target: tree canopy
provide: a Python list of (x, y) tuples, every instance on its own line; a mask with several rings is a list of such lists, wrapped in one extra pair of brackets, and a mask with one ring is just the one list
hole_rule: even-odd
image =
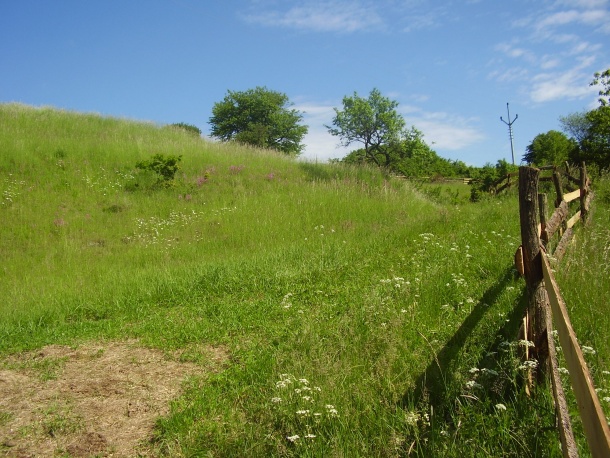
[(214, 104), (209, 122), (211, 126), (211, 135), (224, 141), (235, 141), (263, 148), (275, 149), (290, 155), (297, 155), (301, 153), (304, 147), (302, 143), (303, 138), (308, 131), (308, 127), (300, 124), (304, 116), (298, 110), (290, 108), (291, 104), (285, 94), (270, 90), (265, 87), (257, 87), (246, 91), (229, 91), (223, 100)]
[(571, 114), (560, 119), (564, 131), (573, 136), (578, 144), (578, 148), (574, 149), (569, 157), (572, 162), (585, 162), (596, 167), (601, 170), (610, 168), (610, 100), (610, 68), (602, 72), (595, 73), (591, 86), (601, 86), (599, 93), (599, 107), (588, 112)]
[(367, 98), (360, 97), (356, 92), (351, 96), (343, 97), (343, 110), (335, 109), (335, 116), (332, 122), (332, 126), (325, 126), (331, 134), (340, 138), (342, 146), (348, 146), (355, 142), (363, 143), (364, 149), (364, 156), (379, 166), (386, 166), (391, 162), (389, 146), (399, 142), (406, 123), (396, 109), (399, 104), (382, 95), (378, 89), (373, 89)]
[(551, 131), (537, 135), (527, 148), (527, 153), (523, 156), (523, 160), (530, 164), (539, 166), (550, 165), (558, 165), (567, 161), (569, 156), (577, 146), (577, 143), (561, 132), (551, 130)]

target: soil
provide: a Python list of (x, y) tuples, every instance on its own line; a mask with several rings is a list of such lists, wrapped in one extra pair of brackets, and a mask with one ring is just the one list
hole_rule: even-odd
[(169, 413), (170, 401), (179, 395), (182, 382), (189, 376), (200, 376), (221, 366), (228, 358), (226, 350), (220, 348), (202, 347), (195, 350), (205, 355), (206, 363), (179, 362), (179, 356), (139, 346), (137, 341), (92, 343), (75, 348), (53, 345), (35, 351), (12, 356), (0, 363), (0, 456), (22, 458), (63, 456), (68, 457), (155, 457), (152, 439), (155, 420)]

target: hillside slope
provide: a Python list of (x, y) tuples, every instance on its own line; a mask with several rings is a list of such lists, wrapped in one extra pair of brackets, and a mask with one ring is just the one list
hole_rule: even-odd
[[(0, 347), (4, 369), (48, 374), (48, 364), (14, 363), (14, 357), (50, 345), (89, 346), (135, 345), (162, 351), (169, 360), (197, 364), (203, 371), (192, 377), (147, 437), (146, 454), (174, 456), (462, 456), (551, 456), (559, 450), (550, 398), (543, 388), (532, 400), (522, 394), (516, 346), (501, 354), (499, 344), (516, 338), (523, 308), (523, 282), (515, 276), (511, 257), (519, 243), (518, 206), (514, 196), (472, 204), (456, 205), (428, 199), (406, 182), (387, 179), (379, 170), (300, 162), (268, 151), (208, 142), (166, 126), (10, 104), (0, 106), (0, 181), (1, 187), (0, 267)], [(157, 154), (181, 156), (180, 169), (171, 183), (158, 184), (156, 175), (135, 166)], [(88, 428), (83, 425), (53, 433), (57, 451)], [(0, 405), (0, 439), (8, 435), (16, 414)], [(224, 355), (210, 373), (209, 352)], [(58, 359), (52, 373), (59, 378), (64, 362)], [(107, 437), (99, 453), (112, 449), (112, 438)], [(498, 403), (510, 407), (502, 416), (496, 412)], [(30, 435), (49, 434), (31, 427)]]

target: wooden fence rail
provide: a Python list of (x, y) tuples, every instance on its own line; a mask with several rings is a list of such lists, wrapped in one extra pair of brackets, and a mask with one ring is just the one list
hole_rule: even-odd
[[(549, 370), (556, 405), (563, 453), (565, 457), (577, 457), (578, 453), (571, 428), (567, 405), (560, 380), (554, 343), (551, 335), (553, 322), (555, 322), (566, 361), (588, 444), (593, 457), (610, 457), (610, 432), (579, 345), (569, 319), (566, 308), (548, 261), (546, 251), (550, 239), (557, 233), (561, 238), (555, 250), (555, 257), (564, 252), (572, 232), (572, 227), (580, 220), (585, 220), (588, 214), (591, 195), (585, 165), (581, 165), (579, 178), (572, 177), (567, 167), (567, 181), (578, 185), (580, 189), (563, 194), (559, 171), (554, 167), (552, 178), (557, 196), (555, 200), (556, 209), (550, 218), (546, 218), (546, 196), (538, 194), (538, 182), (542, 180), (539, 168), (519, 167), (519, 201), (522, 244), (515, 257), (518, 269), (525, 277), (529, 304), (525, 319), (528, 338), (534, 342), (534, 354), (538, 361), (541, 375), (545, 370)], [(580, 209), (569, 218), (569, 203), (580, 198)]]

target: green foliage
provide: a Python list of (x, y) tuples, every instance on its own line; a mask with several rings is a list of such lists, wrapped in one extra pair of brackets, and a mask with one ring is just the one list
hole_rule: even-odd
[(480, 201), (484, 195), (492, 194), (496, 192), (499, 181), (505, 177), (510, 173), (518, 172), (518, 167), (509, 163), (506, 160), (502, 159), (497, 161), (495, 166), (487, 162), (482, 168), (472, 169), (471, 194), (471, 201), (476, 202)]
[(163, 187), (171, 186), (171, 184), (174, 179), (176, 173), (180, 168), (179, 164), (183, 156), (155, 154), (151, 159), (137, 162), (136, 164), (136, 168), (144, 171), (153, 172), (157, 177), (157, 182), (155, 183)]
[(232, 140), (257, 147), (277, 150), (289, 155), (299, 155), (305, 146), (301, 143), (308, 130), (308, 126), (299, 125), (303, 118), (302, 114), (297, 110), (288, 108), (292, 105), (285, 94), (270, 90), (265, 87), (258, 87), (245, 91), (229, 91), (222, 102), (215, 103), (212, 109), (213, 114), (209, 122), (211, 126), (211, 135), (224, 141)]
[(366, 160), (370, 160), (379, 166), (388, 166), (391, 162), (391, 152), (388, 147), (400, 141), (401, 135), (405, 126), (405, 121), (396, 109), (399, 103), (381, 95), (379, 89), (373, 89), (367, 99), (360, 97), (355, 91), (353, 96), (347, 96), (343, 98), (343, 110), (335, 109), (335, 116), (332, 122), (333, 127), (326, 126), (330, 134), (339, 137), (343, 146), (348, 146), (355, 142), (362, 143), (364, 147), (364, 155)]
[(587, 163), (596, 164), (600, 170), (610, 169), (610, 105), (603, 105), (587, 113), (587, 120), (590, 124), (587, 135), (581, 143), (581, 147), (578, 156), (579, 161), (584, 161)]
[(601, 85), (602, 87), (599, 91), (599, 107), (588, 112), (569, 115), (560, 119), (564, 130), (573, 136), (578, 143), (578, 148), (574, 149), (570, 155), (570, 161), (578, 163), (583, 161), (600, 171), (610, 168), (610, 105), (608, 101), (610, 94), (610, 69), (603, 72), (595, 74), (591, 86)]
[(554, 130), (549, 131), (549, 132), (537, 135), (527, 148), (527, 153), (523, 156), (523, 160), (529, 164), (538, 166), (553, 165), (559, 165), (565, 163), (578, 145), (574, 140), (570, 139), (564, 134)]
[(601, 97), (598, 99), (600, 106), (604, 107), (610, 105), (608, 98), (610, 97), (610, 67), (603, 72), (597, 72), (594, 74), (594, 78), (590, 84), (590, 86), (602, 86), (597, 94)]
[(169, 126), (177, 129), (182, 130), (196, 137), (200, 137), (202, 133), (201, 129), (193, 125), (180, 122), (182, 123), (174, 123)]
[[(473, 168), (460, 161), (453, 161), (441, 157), (426, 144), (421, 133), (413, 127), (410, 131), (404, 132), (401, 140), (387, 147), (389, 162), (384, 166), (387, 170), (395, 174), (411, 178), (424, 177), (434, 180), (450, 177), (469, 177)], [(365, 149), (357, 149), (346, 156), (340, 161), (349, 164), (372, 164), (376, 163), (366, 154)], [(376, 156), (384, 162), (381, 153)], [(381, 148), (385, 150), (386, 146)]]

